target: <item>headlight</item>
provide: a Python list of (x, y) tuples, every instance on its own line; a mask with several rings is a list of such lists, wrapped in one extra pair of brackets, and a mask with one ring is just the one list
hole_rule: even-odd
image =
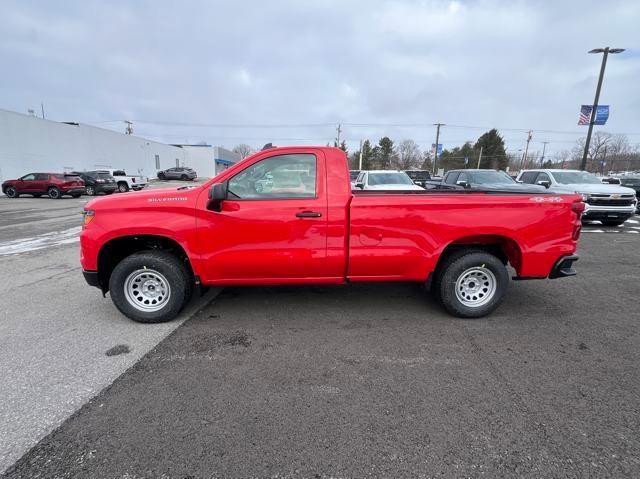
[(588, 202), (590, 198), (590, 196), (589, 194), (581, 193), (583, 203), (584, 202)]

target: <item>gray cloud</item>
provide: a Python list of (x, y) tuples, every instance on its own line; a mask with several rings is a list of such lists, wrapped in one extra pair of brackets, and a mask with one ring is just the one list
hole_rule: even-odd
[[(50, 119), (94, 122), (127, 119), (141, 120), (135, 124), (136, 133), (169, 142), (205, 140), (229, 146), (244, 140), (256, 146), (277, 137), (276, 143), (324, 143), (334, 136), (333, 123), (431, 123), (437, 121), (453, 124), (582, 132), (576, 123), (580, 103), (591, 103), (601, 57), (585, 53), (592, 48), (607, 45), (630, 49), (609, 62), (601, 102), (613, 105), (608, 131), (637, 133), (629, 139), (640, 144), (640, 89), (636, 88), (640, 74), (637, 27), (640, 16), (640, 4), (634, 0), (602, 3), (594, 0), (563, 2), (489, 0), (452, 2), (430, 1), (373, 2), (369, 1), (175, 2), (66, 2), (62, 4), (6, 0), (0, 18), (0, 60), (4, 66), (0, 107), (23, 112), (44, 102)], [(426, 148), (434, 139), (432, 127), (346, 126), (343, 133), (353, 147), (362, 136), (376, 139), (385, 133), (395, 139), (413, 138)], [(141, 121), (219, 124), (330, 124), (325, 126), (289, 128), (219, 128), (154, 124)], [(445, 147), (475, 139), (483, 130), (445, 127), (441, 135)], [(549, 140), (551, 151), (570, 148), (579, 134), (534, 133), (534, 142)], [(510, 149), (521, 148), (526, 134), (503, 130)], [(123, 129), (120, 123), (103, 123), (105, 127)]]

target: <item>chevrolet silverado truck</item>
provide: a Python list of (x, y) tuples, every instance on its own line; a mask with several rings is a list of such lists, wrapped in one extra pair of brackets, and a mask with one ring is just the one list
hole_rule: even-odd
[[(263, 150), (232, 166), (205, 184), (147, 191), (129, 196), (112, 196), (95, 199), (86, 204), (81, 235), (81, 262), (86, 282), (109, 293), (116, 307), (131, 319), (149, 324), (174, 319), (197, 286), (313, 284), (341, 284), (349, 282), (404, 281), (423, 283), (451, 315), (464, 318), (483, 317), (497, 308), (504, 296), (510, 280), (509, 264), (515, 279), (559, 278), (576, 274), (573, 267), (584, 206), (580, 195), (490, 190), (351, 190), (347, 160), (344, 151), (330, 147), (288, 147)], [(263, 188), (268, 177), (270, 188)]]

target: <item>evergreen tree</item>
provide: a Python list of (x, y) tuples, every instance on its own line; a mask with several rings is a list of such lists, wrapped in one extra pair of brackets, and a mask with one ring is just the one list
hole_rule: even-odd
[(508, 164), (508, 158), (506, 154), (503, 137), (498, 133), (497, 129), (492, 129), (479, 137), (473, 149), (479, 153), (481, 147), (482, 149), (482, 158), (480, 168), (497, 169), (505, 170)]
[(378, 145), (374, 149), (374, 161), (377, 168), (384, 170), (390, 169), (392, 165), (396, 160), (396, 154), (394, 144), (390, 138), (385, 136), (379, 140)]

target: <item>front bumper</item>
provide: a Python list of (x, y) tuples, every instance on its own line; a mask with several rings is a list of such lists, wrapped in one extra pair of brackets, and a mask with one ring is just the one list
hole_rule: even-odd
[(615, 207), (609, 206), (598, 206), (590, 205), (585, 203), (585, 209), (582, 215), (583, 220), (619, 219), (621, 220), (626, 219), (634, 215), (636, 211), (636, 205), (632, 204), (628, 206)]
[(83, 270), (83, 275), (86, 282), (91, 286), (98, 287), (96, 288), (101, 288), (100, 284), (99, 283), (98, 272), (96, 271), (87, 271)]
[(549, 275), (549, 279), (553, 279), (571, 276), (575, 276), (577, 274), (572, 264), (580, 258), (576, 255), (568, 255), (560, 258), (554, 265)]

